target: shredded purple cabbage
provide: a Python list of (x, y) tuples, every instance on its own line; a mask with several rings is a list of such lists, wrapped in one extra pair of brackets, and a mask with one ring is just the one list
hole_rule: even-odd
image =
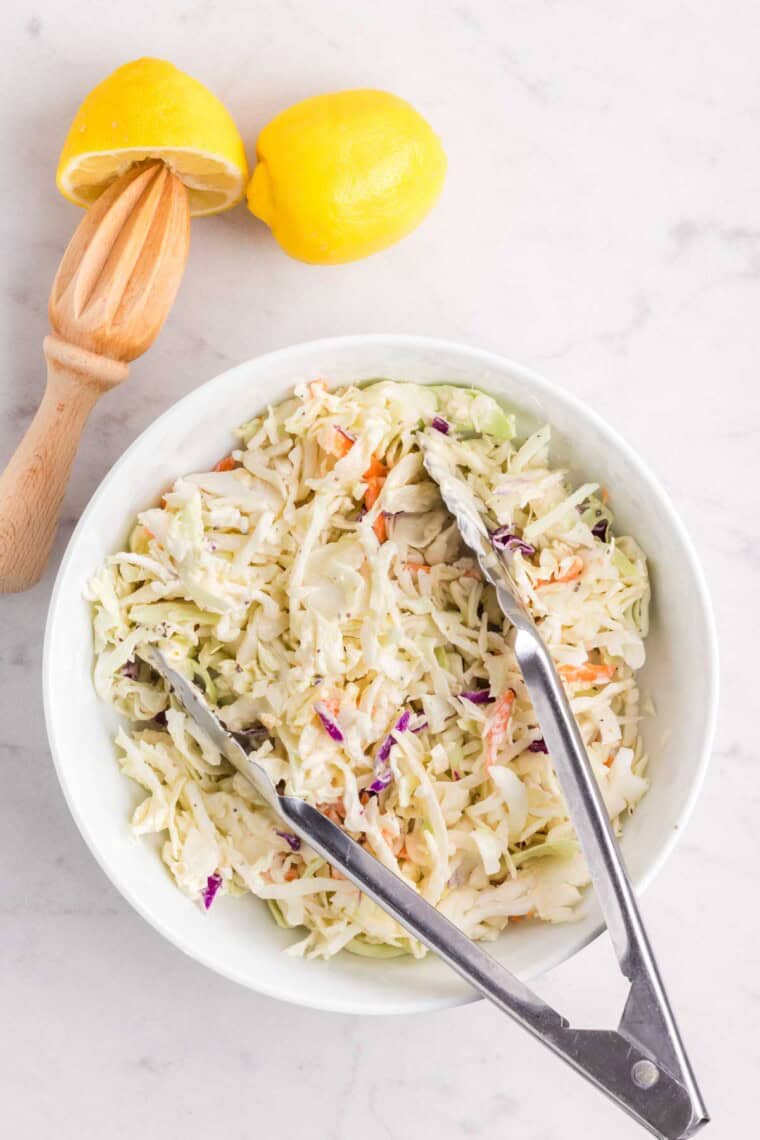
[(536, 548), (523, 540), (520, 536), (516, 534), (507, 526), (503, 526), (491, 532), (491, 542), (495, 549), (513, 552), (518, 550), (528, 558), (536, 554)]
[[(385, 789), (393, 781), (393, 773), (389, 763), (390, 752), (395, 742), (393, 734), (389, 733), (377, 753), (374, 766), (375, 778), (366, 790), (371, 793), (378, 793)], [(408, 710), (403, 712), (401, 716), (394, 727), (394, 732), (402, 732), (407, 730), (412, 715)]]
[(605, 519), (602, 519), (591, 528), (591, 533), (596, 537), (600, 539), (604, 542), (608, 542), (609, 532), (609, 520)]
[(548, 753), (548, 749), (543, 738), (539, 738), (536, 740), (532, 741), (528, 747), (528, 751), (547, 754)]
[(416, 734), (428, 728), (428, 720), (423, 720), (410, 731), (415, 734)]
[[(379, 750), (376, 759), (382, 763), (386, 762), (390, 754), (391, 749), (395, 741), (392, 733), (389, 733)], [(394, 732), (402, 732), (407, 729), (411, 718), (411, 714), (408, 710), (403, 712), (401, 716), (394, 727)]]
[(139, 662), (134, 658), (132, 658), (121, 667), (120, 673), (129, 679), (136, 680), (139, 674)]
[(366, 789), (370, 793), (378, 794), (390, 785), (393, 779), (393, 773), (389, 766), (381, 772)]
[(301, 841), (299, 837), (292, 833), (276, 830), (275, 829), (275, 834), (282, 838), (286, 842), (293, 852), (298, 852), (301, 848)]
[(334, 741), (340, 743), (344, 742), (344, 734), (326, 707), (322, 702), (315, 702), (314, 708), (323, 726), (330, 737)]
[(349, 432), (340, 425), (335, 425), (337, 431), (346, 439), (353, 443), (356, 441), (356, 437)]
[(459, 694), (461, 699), (465, 699), (474, 704), (481, 705), (491, 703), (495, 700), (488, 689), (478, 689), (480, 690), (465, 691)]
[(202, 896), (205, 909), (209, 910), (215, 898), (218, 891), (222, 884), (222, 876), (217, 872), (208, 877), (206, 887), (203, 892)]
[(450, 428), (450, 424), (442, 417), (436, 415), (432, 421), (432, 427), (438, 431), (445, 435), (449, 434)]

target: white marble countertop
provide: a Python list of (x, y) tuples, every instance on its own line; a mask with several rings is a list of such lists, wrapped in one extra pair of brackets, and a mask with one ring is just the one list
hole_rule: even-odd
[[(3, 883), (0, 900), (0, 1081), (4, 1135), (28, 1138), (306, 1137), (310, 1140), (404, 1140), (415, 1135), (553, 1140), (639, 1137), (637, 1127), (485, 1004), (404, 1020), (328, 1016), (272, 1002), (238, 988), (178, 954), (131, 910), (95, 865), (70, 819), (51, 766), (42, 718), (39, 677), (43, 624), (54, 572), (77, 517), (107, 468), (156, 414), (194, 386), (234, 363), (277, 346), (337, 332), (392, 331), (444, 335), (506, 353), (595, 404), (659, 473), (696, 540), (712, 588), (723, 647), (723, 698), (713, 764), (691, 825), (645, 901), (645, 912), (715, 1121), (707, 1136), (749, 1136), (756, 1124), (759, 1039), (756, 725), (748, 634), (757, 632), (759, 442), (760, 100), (756, 59), (760, 17), (754, 0), (660, 0), (656, 3), (383, 0), (383, 4), (260, 0), (103, 4), (41, 0), (4, 9), (0, 72), (3, 176), (0, 182), (0, 461), (7, 457), (41, 396), (46, 295), (62, 249), (80, 214), (54, 191), (58, 147), (80, 96), (113, 67), (140, 54), (164, 55), (205, 81), (229, 103), (250, 146), (272, 112), (307, 94), (349, 86), (384, 86), (417, 102), (443, 136), (451, 163), (446, 192), (434, 215), (412, 239), (373, 259), (340, 268), (312, 268), (288, 260), (244, 210), (195, 224), (188, 273), (167, 328), (124, 387), (103, 400), (92, 419), (73, 474), (51, 567), (33, 592), (0, 600), (0, 690), (4, 784), (0, 807)], [(598, 1024), (615, 1020), (621, 993), (605, 938), (544, 980), (545, 993)]]

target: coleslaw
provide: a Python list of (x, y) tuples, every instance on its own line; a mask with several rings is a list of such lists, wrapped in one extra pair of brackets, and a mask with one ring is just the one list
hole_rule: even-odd
[(172, 664), (200, 686), (228, 728), (241, 735), (279, 789), (311, 801), (474, 939), (495, 939), (509, 924), (526, 917), (557, 923), (573, 918), (589, 876), (544, 742), (507, 638), (508, 625), (421, 463), (420, 432), (436, 432), (492, 520), (492, 543), (513, 553), (512, 574), (559, 668), (615, 831), (647, 790), (646, 757), (638, 729), (642, 706), (635, 674), (644, 665), (649, 589), (645, 556), (632, 537), (616, 537), (606, 493), (593, 481), (571, 488), (565, 471), (551, 466), (549, 426), (517, 441), (514, 418), (489, 396), (475, 389), (384, 381), (332, 390), (314, 380), (239, 428), (237, 446), (210, 471), (181, 476), (158, 504), (140, 513), (125, 549), (112, 556), (87, 587), (93, 606), (96, 690), (126, 718), (115, 739), (120, 766), (147, 793), (131, 819), (135, 835), (162, 834), (162, 857), (181, 890), (208, 910), (220, 896), (250, 893), (266, 901), (278, 925), (301, 931), (288, 953), (327, 958), (344, 949), (367, 956), (424, 955), (425, 948), (281, 825), (171, 696), (162, 680), (140, 657), (141, 648), (156, 643)]

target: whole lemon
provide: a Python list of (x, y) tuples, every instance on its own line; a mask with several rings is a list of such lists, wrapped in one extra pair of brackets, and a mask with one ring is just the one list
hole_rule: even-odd
[(269, 226), (279, 244), (290, 256), (309, 263), (328, 264), (352, 261), (380, 251), (407, 235), (423, 220), (440, 194), (446, 170), (446, 157), (439, 139), (425, 119), (406, 101), (388, 92), (367, 89), (346, 91), (309, 98), (283, 111), (263, 129), (257, 144), (257, 164), (247, 190), (248, 208)]

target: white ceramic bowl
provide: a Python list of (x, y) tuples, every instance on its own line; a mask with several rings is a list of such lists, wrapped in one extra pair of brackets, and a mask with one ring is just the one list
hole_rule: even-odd
[[(300, 378), (329, 377), (331, 384), (381, 377), (429, 382), (471, 382), (517, 409), (522, 432), (548, 420), (554, 428), (553, 460), (569, 466), (574, 477), (595, 479), (610, 489), (619, 527), (634, 534), (649, 554), (654, 594), (644, 687), (654, 696), (658, 714), (643, 725), (651, 763), (652, 788), (625, 827), (622, 848), (634, 882), (642, 890), (663, 863), (691, 811), (704, 774), (713, 732), (717, 693), (717, 648), (709, 600), (693, 548), (663, 489), (626, 444), (588, 408), (534, 374), (501, 357), (456, 344), (415, 337), (368, 335), (323, 340), (299, 345), (246, 362), (206, 383), (165, 412), (126, 452), (102, 482), (85, 511), (65, 553), (52, 596), (44, 650), (44, 704), (51, 749), (69, 807), (88, 846), (108, 876), (137, 911), (180, 949), (222, 974), (265, 994), (318, 1008), (357, 1013), (395, 1013), (424, 1010), (473, 1000), (473, 993), (437, 959), (372, 961), (344, 954), (328, 963), (296, 961), (282, 952), (295, 935), (277, 928), (265, 906), (253, 898), (219, 900), (208, 915), (183, 896), (174, 885), (151, 843), (133, 839), (127, 823), (140, 794), (117, 769), (112, 741), (116, 719), (93, 692), (90, 615), (81, 593), (89, 576), (125, 541), (133, 517), (179, 474), (207, 468), (231, 447), (231, 429), (270, 402), (279, 402)], [(536, 976), (574, 954), (600, 932), (600, 912), (590, 891), (578, 922), (561, 926), (525, 925), (510, 931), (488, 949), (524, 979)]]

